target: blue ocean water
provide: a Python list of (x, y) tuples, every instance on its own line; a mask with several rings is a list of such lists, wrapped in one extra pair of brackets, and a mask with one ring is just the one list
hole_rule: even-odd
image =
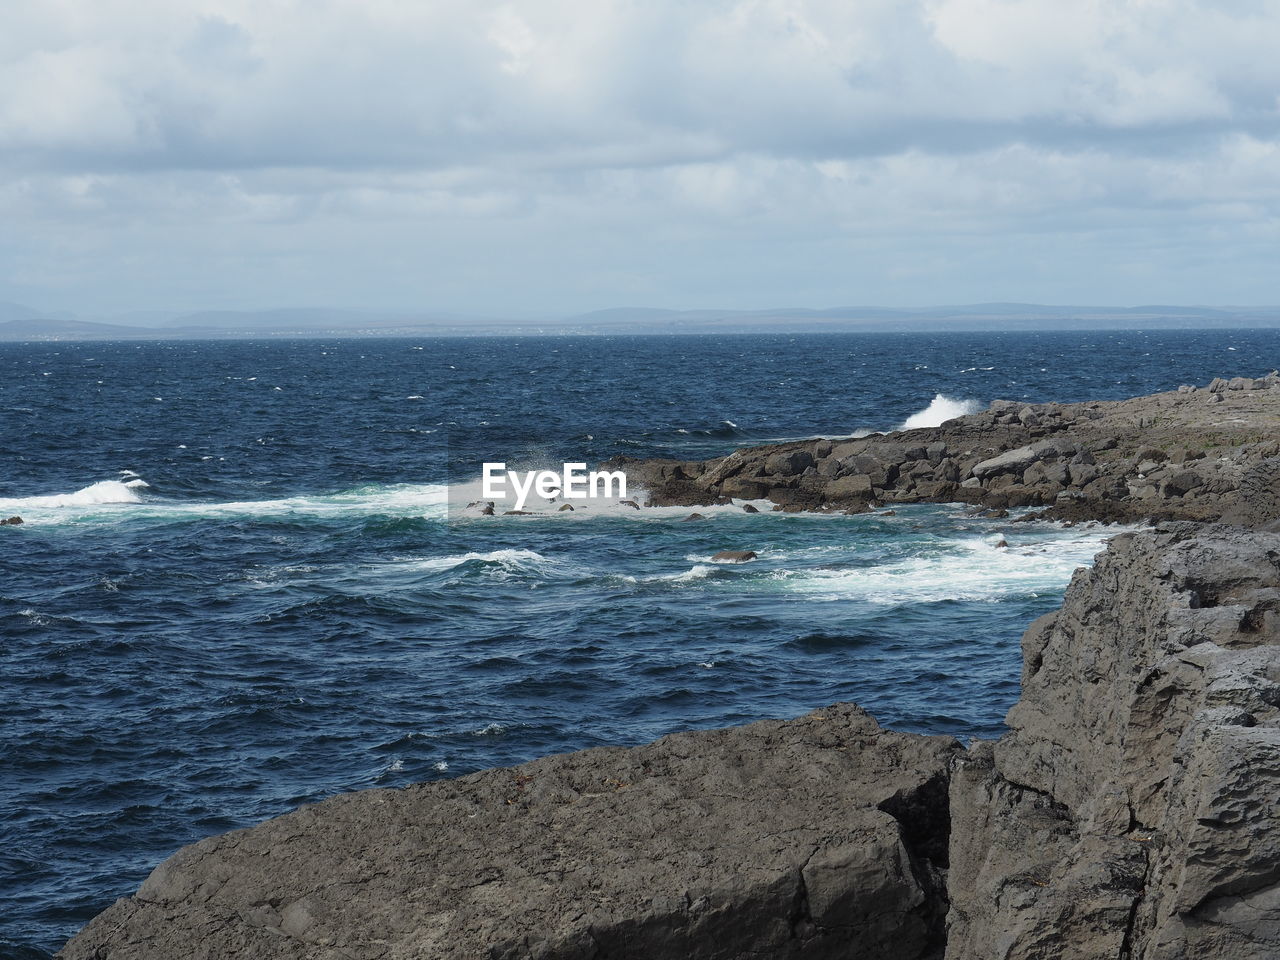
[[(703, 458), (767, 440), (891, 429), (945, 396), (953, 403), (1117, 398), (1271, 368), (1280, 354), (1280, 332), (879, 335), (0, 344), (0, 515), (23, 515), (22, 527), (0, 527), (0, 819), (0, 956), (43, 957), (179, 846), (347, 789), (408, 784), (585, 746), (641, 742), (673, 730), (792, 715), (838, 700), (855, 700), (898, 729), (994, 737), (1017, 692), (1019, 634), (1030, 620), (1056, 605), (1072, 572), (1101, 548), (1109, 530), (972, 519), (950, 506), (899, 508), (896, 516), (747, 515), (735, 508), (708, 509), (705, 523), (681, 523), (688, 510), (606, 510), (540, 517), (449, 519), (444, 497), (452, 463), (486, 460), (547, 464), (625, 454)], [(760, 560), (737, 566), (710, 562), (718, 549), (756, 549)]]

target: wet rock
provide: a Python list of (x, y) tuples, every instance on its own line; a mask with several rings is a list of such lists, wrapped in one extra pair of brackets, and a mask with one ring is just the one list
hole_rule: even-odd
[(24, 523), (24, 520), (19, 516), (12, 516), (8, 518), (0, 520), (0, 525), (20, 525)]
[(729, 562), (738, 563), (747, 562), (758, 558), (756, 552), (748, 550), (744, 551), (738, 550), (722, 550), (713, 555), (711, 559), (718, 562)]
[(756, 514), (760, 512), (757, 507), (751, 504), (744, 504), (742, 507), (743, 512), (751, 514)]
[(706, 519), (704, 515), (695, 512), (683, 518), (683, 522), (697, 521), (701, 521)]
[(639, 510), (641, 506), (636, 502), (632, 500), (620, 500), (620, 506), (624, 506)]
[(558, 508), (558, 512), (564, 512), (566, 511), (573, 512), (574, 508), (571, 504), (565, 503)]

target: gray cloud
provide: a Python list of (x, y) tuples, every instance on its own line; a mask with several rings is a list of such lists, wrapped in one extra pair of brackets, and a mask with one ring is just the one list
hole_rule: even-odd
[(316, 303), (551, 314), (627, 302), (679, 306), (931, 302), (962, 299), (1280, 301), (1264, 263), (1280, 237), (1280, 12), (1270, 3), (1169, 0), (756, 0), (485, 3), (476, 0), (299, 2), (112, 0), (68, 6), (13, 0), (0, 50), (0, 297), (83, 310)]

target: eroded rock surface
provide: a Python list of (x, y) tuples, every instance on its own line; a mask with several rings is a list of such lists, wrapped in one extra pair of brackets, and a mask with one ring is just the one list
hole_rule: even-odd
[(1030, 960), (1034, 958), (1113, 958), (1117, 960), (1280, 958), (1280, 585), (1280, 534), (1177, 523), (1163, 530), (1118, 536), (1092, 570), (1078, 572), (1059, 611), (1037, 621), (1023, 638), (1023, 693), (1007, 719), (1012, 731), (997, 743), (974, 746), (959, 764), (952, 783), (952, 855), (949, 960)]
[(886, 732), (858, 708), (840, 704), (789, 722), (769, 721), (727, 730), (675, 734), (643, 747), (594, 749), (442, 782), (343, 795), (262, 824), (188, 846), (157, 868), (134, 897), (118, 901), (65, 947), (63, 958), (513, 958), (857, 958), (891, 960), (940, 956), (945, 906), (947, 768), (961, 748), (953, 739)]

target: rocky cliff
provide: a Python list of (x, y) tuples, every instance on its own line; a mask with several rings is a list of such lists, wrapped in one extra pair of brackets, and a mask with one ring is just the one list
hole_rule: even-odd
[(953, 777), (948, 960), (1006, 960), (1056, 957), (1167, 960), (1174, 958), (1272, 958), (1280, 956), (1280, 586), (1280, 534), (1177, 523), (1159, 531), (1117, 537), (1091, 570), (1078, 572), (1061, 609), (1033, 624), (1023, 638), (1023, 695), (1008, 717), (1011, 732), (995, 744), (977, 744), (956, 766)]
[[(805, 461), (794, 445), (738, 455), (678, 477), (666, 465), (648, 466), (674, 488), (721, 491), (734, 475), (811, 478), (823, 466), (879, 496), (932, 496), (928, 474), (989, 498), (1068, 475), (1062, 492), (1109, 515), (1152, 508), (1224, 522), (1178, 522), (1116, 537), (1092, 569), (1076, 573), (1060, 610), (1032, 624), (1023, 638), (1023, 692), (1000, 742), (971, 744), (885, 731), (855, 706), (840, 705), (791, 721), (676, 735), (633, 749), (592, 750), (402, 790), (353, 793), (184, 849), (159, 866), (136, 894), (111, 906), (65, 947), (64, 958), (581, 958), (863, 958), (881, 960), (1259, 960), (1280, 957), (1280, 532), (1280, 460), (1275, 458), (1280, 389), (1196, 390), (1112, 405), (1093, 417), (1087, 404), (1060, 409), (1071, 428), (1049, 427), (1057, 413), (998, 410), (921, 435), (881, 438), (853, 452)], [(1217, 427), (1187, 404), (1232, 413)], [(1026, 482), (1035, 465), (1050, 479)]]

